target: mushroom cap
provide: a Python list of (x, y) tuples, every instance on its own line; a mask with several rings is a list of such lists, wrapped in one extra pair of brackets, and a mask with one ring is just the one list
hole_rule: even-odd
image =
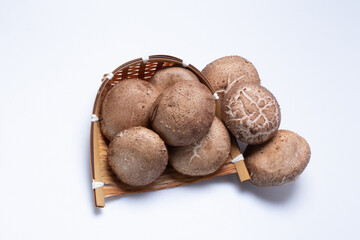
[(260, 85), (248, 82), (244, 83), (237, 82), (232, 87), (225, 95), (222, 104), (222, 116), (226, 125), (235, 137), (241, 141), (250, 144), (260, 144), (270, 139), (276, 132), (279, 127), (281, 119), (280, 107), (276, 99), (271, 92), (264, 87)]
[(216, 93), (218, 94), (220, 102), (221, 104), (224, 94), (228, 92), (234, 82), (250, 82), (260, 84), (260, 79), (257, 71), (253, 64), (245, 58), (238, 56), (227, 56), (218, 59), (206, 65), (202, 72), (206, 77)]
[(121, 81), (112, 88), (105, 97), (101, 107), (101, 119), (100, 124), (103, 135), (110, 141), (121, 131), (136, 126), (142, 126), (146, 127), (149, 126), (150, 114), (151, 107), (159, 94), (157, 89), (146, 81), (137, 79), (128, 79)]
[(142, 127), (133, 127), (133, 128), (125, 130), (117, 134), (115, 138), (110, 143), (108, 153), (108, 158), (109, 164), (119, 180), (131, 186), (143, 186), (149, 184), (159, 177), (165, 169), (168, 162), (168, 153), (164, 142), (156, 133), (149, 129)]
[(183, 174), (193, 176), (204, 176), (215, 172), (223, 165), (228, 158), (231, 146), (230, 137), (226, 128), (220, 120), (215, 117), (210, 129), (206, 135), (196, 142), (190, 145), (178, 147), (169, 147), (169, 163), (175, 170)]
[(148, 81), (160, 91), (158, 92), (162, 92), (167, 88), (172, 86), (176, 83), (182, 81), (194, 81), (199, 82), (199, 80), (194, 73), (182, 67), (169, 67), (156, 71), (156, 73), (151, 77), (152, 78)]
[(215, 116), (215, 101), (209, 89), (204, 85), (199, 82), (191, 81), (181, 81), (171, 87), (166, 89), (158, 98), (155, 102), (152, 108), (151, 119), (152, 128), (157, 132), (166, 143), (172, 146), (183, 146), (191, 144), (203, 137), (210, 128)]
[(245, 163), (250, 173), (252, 183), (259, 186), (275, 186), (285, 184), (295, 180), (303, 171), (309, 162), (311, 154), (310, 147), (304, 138), (293, 132), (286, 130), (279, 130), (273, 138), (269, 141), (259, 145), (249, 145), (246, 150), (244, 155), (245, 157)]

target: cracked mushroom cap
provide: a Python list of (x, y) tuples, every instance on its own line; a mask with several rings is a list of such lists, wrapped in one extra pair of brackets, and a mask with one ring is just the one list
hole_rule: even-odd
[(135, 127), (123, 131), (117, 134), (115, 138), (110, 142), (108, 153), (108, 158), (109, 164), (119, 180), (131, 186), (143, 186), (151, 183), (161, 175), (165, 169), (168, 162), (168, 153), (164, 142), (156, 133), (149, 129), (142, 127)]
[(220, 102), (221, 103), (225, 93), (229, 91), (233, 83), (238, 82), (250, 82), (260, 84), (260, 79), (257, 71), (253, 64), (244, 58), (239, 56), (227, 56), (218, 59), (212, 62), (205, 67), (202, 72), (206, 77), (216, 93), (218, 94)]
[(259, 186), (275, 186), (285, 184), (295, 180), (303, 171), (309, 162), (311, 154), (310, 147), (304, 138), (293, 132), (286, 130), (279, 130), (271, 140), (265, 143), (258, 145), (249, 145), (246, 150), (244, 155), (245, 157), (245, 163), (250, 173), (252, 183)]
[(236, 138), (243, 142), (250, 144), (260, 144), (269, 140), (273, 136), (274, 136), (280, 125), (281, 116), (279, 104), (273, 94), (264, 87), (260, 85), (252, 83), (241, 83), (239, 82), (234, 84), (230, 90), (225, 95), (222, 104), (222, 116), (227, 127)]
[(171, 147), (169, 150), (169, 163), (174, 169), (180, 173), (191, 176), (204, 176), (215, 172), (222, 166), (229, 157), (231, 145), (228, 131), (221, 121), (215, 117), (210, 129), (208, 133), (202, 138), (196, 142), (190, 145), (179, 147)]
[(194, 81), (199, 82), (199, 80), (194, 73), (191, 72), (191, 71), (181, 67), (168, 67), (157, 71), (156, 72), (149, 81), (149, 82), (159, 90), (159, 92), (163, 92), (166, 88), (173, 86), (176, 83), (182, 81)]
[(110, 142), (119, 132), (132, 127), (138, 126), (142, 126), (146, 127), (149, 126), (150, 112), (152, 105), (158, 96), (159, 94), (157, 89), (146, 81), (137, 79), (129, 79), (121, 81), (112, 88), (106, 95), (101, 107), (101, 119), (100, 124), (102, 133)]
[(215, 116), (215, 101), (209, 89), (204, 85), (199, 82), (191, 81), (182, 81), (165, 90), (158, 98), (152, 107), (151, 120), (152, 127), (168, 145), (175, 146), (183, 146), (191, 144), (195, 142), (204, 136), (210, 128)]

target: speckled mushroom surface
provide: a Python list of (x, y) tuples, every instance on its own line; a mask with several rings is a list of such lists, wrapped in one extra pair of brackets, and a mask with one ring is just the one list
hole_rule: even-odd
[(260, 84), (260, 79), (257, 71), (253, 64), (245, 58), (238, 56), (227, 56), (218, 59), (208, 64), (202, 71), (219, 97), (220, 103), (221, 103), (224, 96), (231, 88), (234, 83), (239, 82), (250, 82)]
[(276, 132), (280, 124), (281, 116), (279, 104), (273, 94), (264, 87), (257, 84), (247, 82), (243, 83), (237, 82), (232, 87), (225, 95), (222, 104), (222, 116), (226, 125), (235, 137), (241, 141), (250, 144), (260, 144), (270, 139)]
[(252, 183), (259, 186), (273, 186), (285, 184), (295, 180), (303, 171), (309, 162), (311, 154), (310, 147), (304, 138), (293, 132), (286, 130), (279, 130), (271, 140), (265, 143), (258, 145), (249, 145), (246, 150), (244, 155), (245, 159), (245, 163), (250, 173)]
[(104, 100), (101, 107), (101, 116), (100, 124), (102, 133), (108, 140), (112, 140), (116, 134), (123, 130), (136, 126), (140, 126), (149, 127), (150, 113), (152, 105), (160, 93), (156, 88), (144, 80), (134, 79), (129, 79), (127, 80), (122, 80), (109, 91)]
[(215, 117), (210, 129), (206, 135), (196, 142), (190, 145), (179, 147), (169, 147), (169, 163), (175, 170), (183, 174), (193, 176), (204, 176), (215, 172), (223, 165), (228, 158), (231, 146), (229, 133), (223, 123), (219, 119)]
[(183, 146), (191, 144), (195, 142), (204, 136), (210, 128), (215, 116), (215, 101), (209, 89), (204, 85), (199, 82), (191, 81), (182, 81), (167, 89), (160, 95), (152, 107), (151, 120), (151, 125), (155, 132), (157, 132), (166, 143), (172, 146)]
[(123, 131), (117, 134), (117, 135), (109, 145), (108, 156), (109, 164), (116, 175), (122, 182), (132, 186), (143, 186), (149, 184), (159, 177), (165, 169), (168, 162), (168, 153), (164, 142), (156, 133), (149, 129), (142, 127), (135, 127)]
[(162, 92), (167, 88), (174, 85), (176, 83), (182, 81), (194, 81), (199, 82), (199, 80), (194, 73), (193, 74), (190, 70), (180, 67), (168, 67), (157, 71), (156, 72), (149, 81), (152, 85), (156, 87), (160, 92)]

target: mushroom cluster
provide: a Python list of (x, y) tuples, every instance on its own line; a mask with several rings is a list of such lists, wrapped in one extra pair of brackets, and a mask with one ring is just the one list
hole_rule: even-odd
[(120, 181), (134, 187), (141, 187), (150, 184), (162, 174), (169, 162), (172, 167), (180, 173), (191, 176), (203, 176), (216, 172), (225, 162), (229, 156), (231, 146), (229, 133), (223, 123), (215, 117), (215, 100), (210, 90), (202, 84), (194, 73), (182, 67), (167, 67), (156, 72), (148, 82), (138, 79), (131, 79), (120, 81), (106, 95), (101, 107), (100, 127), (103, 134), (110, 142), (108, 152), (108, 162), (113, 171)]
[[(205, 176), (219, 170), (229, 157), (231, 146), (229, 131), (239, 140), (249, 145), (245, 153), (245, 163), (249, 171), (253, 183), (260, 186), (271, 186), (284, 184), (297, 178), (305, 168), (310, 158), (310, 147), (304, 139), (291, 131), (279, 130), (281, 118), (280, 108), (277, 100), (273, 94), (261, 84), (259, 75), (253, 64), (241, 56), (228, 56), (216, 60), (209, 64), (202, 70), (216, 94), (212, 93), (207, 86), (201, 83), (194, 73), (184, 67), (169, 67), (156, 71), (149, 81), (138, 79), (128, 79), (119, 82), (107, 93), (101, 107), (100, 125), (102, 134), (110, 141), (108, 152), (109, 165), (120, 181), (134, 187), (142, 187), (152, 183), (161, 175), (168, 165), (180, 173), (189, 176)], [(221, 113), (224, 123), (215, 116), (215, 98), (221, 105)]]
[(285, 130), (278, 130), (280, 125), (281, 117), (280, 107), (276, 98), (270, 91), (261, 85), (260, 79), (257, 71), (253, 64), (244, 58), (237, 56), (228, 56), (216, 60), (206, 66), (202, 71), (209, 81), (220, 98), (222, 116), (227, 127), (238, 140), (244, 143), (249, 144), (245, 152), (245, 163), (250, 173), (252, 183), (261, 186), (270, 186), (281, 185), (295, 180), (303, 171), (309, 162), (310, 156), (310, 148), (306, 140), (293, 132)]

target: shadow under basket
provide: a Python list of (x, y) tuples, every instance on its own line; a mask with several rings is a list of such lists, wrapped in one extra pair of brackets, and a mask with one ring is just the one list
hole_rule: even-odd
[[(99, 120), (101, 105), (106, 95), (113, 86), (120, 81), (125, 79), (134, 78), (142, 79), (148, 81), (155, 72), (163, 68), (176, 66), (185, 68), (193, 72), (203, 84), (205, 84), (214, 95), (213, 89), (203, 74), (193, 66), (180, 59), (171, 56), (163, 55), (153, 55), (146, 58), (138, 58), (125, 63), (117, 68), (111, 73), (105, 75), (96, 97), (93, 109), (90, 138), (90, 151), (92, 178), (92, 186), (94, 191), (95, 207), (105, 207), (105, 198), (132, 193), (137, 193), (157, 190), (179, 186), (234, 173), (238, 173), (240, 181), (245, 181), (250, 179), (241, 153), (234, 137), (232, 135), (231, 152), (225, 164), (219, 170), (212, 174), (201, 177), (194, 177), (186, 176), (177, 172), (169, 166), (166, 169), (162, 175), (152, 183), (142, 188), (135, 188), (122, 183), (117, 178), (108, 164), (107, 158), (108, 142), (101, 133)], [(220, 105), (215, 94), (216, 104), (216, 116), (221, 119)]]

